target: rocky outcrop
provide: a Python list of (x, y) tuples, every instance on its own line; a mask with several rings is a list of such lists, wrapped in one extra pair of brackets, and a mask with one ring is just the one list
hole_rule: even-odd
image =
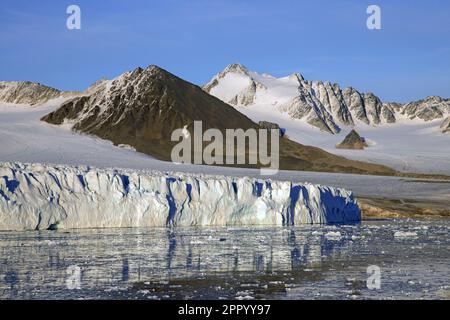
[(44, 103), (52, 99), (60, 97), (63, 94), (58, 90), (38, 83), (28, 82), (0, 82), (0, 102), (6, 103), (36, 105)]
[(341, 124), (348, 125), (354, 125), (353, 118), (345, 102), (343, 97), (342, 92), (337, 84), (332, 84), (329, 82), (318, 81), (309, 83), (311, 92), (320, 102), (328, 112), (330, 114), (334, 117), (334, 120)]
[(369, 120), (365, 106), (364, 100), (364, 96), (358, 92), (358, 91), (351, 87), (344, 89), (343, 93), (344, 101), (354, 118), (359, 120), (367, 124), (370, 124), (370, 120)]
[(450, 116), (446, 118), (443, 122), (440, 127), (442, 133), (450, 133)]
[(277, 123), (265, 121), (262, 121), (258, 122), (259, 127), (266, 129), (275, 129), (279, 130), (280, 128), (280, 127)]
[(425, 99), (409, 103), (404, 106), (401, 111), (402, 114), (407, 116), (411, 119), (415, 119), (418, 118), (427, 121), (443, 118), (448, 115), (450, 115), (450, 99), (444, 99), (440, 97), (434, 96), (430, 96)]
[(395, 107), (390, 104), (384, 104), (383, 102), (381, 109), (381, 114), (382, 120), (383, 118), (386, 123), (395, 123), (396, 121), (395, 111)]
[(351, 130), (351, 131), (340, 144), (336, 145), (336, 148), (343, 149), (355, 149), (362, 150), (366, 147), (368, 146), (364, 138), (361, 137), (355, 130)]
[(333, 118), (331, 114), (324, 107), (317, 98), (311, 95), (303, 89), (299, 89), (304, 93), (295, 97), (295, 98), (288, 102), (279, 106), (279, 110), (283, 112), (287, 112), (291, 118), (296, 119), (301, 119), (306, 118), (306, 122), (322, 130), (333, 134), (339, 132), (340, 130), (339, 126), (335, 123)]
[(350, 191), (304, 183), (298, 183), (218, 176), (210, 176), (154, 172), (145, 172), (126, 170), (104, 170), (80, 167), (15, 164), (0, 164), (0, 230), (36, 230), (82, 228), (127, 227), (165, 227), (208, 226), (293, 225), (317, 223), (346, 223), (360, 220), (360, 210)]
[(280, 136), (283, 137), (285, 134), (285, 129), (280, 127), (277, 123), (265, 121), (259, 121), (258, 123), (259, 127), (264, 129), (271, 130), (276, 130), (278, 131)]

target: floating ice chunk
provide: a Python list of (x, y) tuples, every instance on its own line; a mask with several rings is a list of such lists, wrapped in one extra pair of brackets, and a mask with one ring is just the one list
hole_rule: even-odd
[(249, 295), (245, 295), (247, 296), (237, 296), (236, 299), (239, 300), (254, 300), (255, 298)]
[(138, 290), (138, 293), (144, 295), (148, 295), (150, 292), (150, 290)]
[(236, 299), (239, 300), (252, 300), (256, 299), (254, 297), (249, 295), (250, 291), (246, 290), (244, 291), (240, 291), (236, 293)]
[(49, 246), (55, 246), (56, 244), (56, 242), (51, 240), (45, 240), (41, 241), (41, 243)]
[(417, 230), (427, 230), (430, 228), (427, 226), (417, 226), (419, 227), (415, 227), (412, 229)]
[(199, 240), (191, 240), (190, 243), (192, 245), (203, 245), (204, 243), (203, 241)]
[(416, 232), (407, 232), (401, 231), (397, 231), (394, 233), (394, 237), (399, 238), (403, 238), (416, 237), (418, 236)]
[(331, 240), (340, 240), (342, 237), (341, 233), (338, 231), (335, 232), (331, 231), (325, 234), (326, 239)]

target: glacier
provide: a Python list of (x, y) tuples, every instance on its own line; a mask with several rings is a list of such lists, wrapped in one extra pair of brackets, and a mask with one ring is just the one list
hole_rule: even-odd
[(17, 163), (0, 163), (0, 230), (34, 230), (92, 228), (139, 227), (233, 226), (268, 225), (285, 226), (316, 223), (321, 224), (358, 222), (361, 218), (360, 210), (352, 192), (344, 189), (304, 183), (297, 183), (247, 177), (237, 177), (125, 169), (100, 169), (87, 166), (75, 166), (40, 164), (29, 164)]

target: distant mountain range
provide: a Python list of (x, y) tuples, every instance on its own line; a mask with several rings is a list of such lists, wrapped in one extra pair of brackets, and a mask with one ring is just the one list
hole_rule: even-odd
[[(334, 134), (339, 132), (346, 127), (357, 127), (362, 124), (375, 126), (417, 119), (422, 121), (443, 120), (441, 130), (444, 134), (450, 132), (450, 99), (446, 99), (436, 96), (430, 96), (424, 99), (404, 104), (393, 102), (384, 102), (372, 93), (362, 93), (351, 87), (341, 89), (339, 85), (328, 82), (307, 80), (298, 72), (286, 77), (277, 78), (267, 74), (260, 74), (249, 70), (241, 64), (231, 64), (218, 74), (213, 77), (210, 82), (203, 86), (203, 90), (234, 107), (250, 107), (254, 106), (270, 108), (270, 112), (286, 113), (293, 119), (299, 119), (323, 131)], [(65, 92), (38, 83), (28, 82), (0, 82), (0, 102), (18, 104), (38, 105), (55, 98), (90, 94), (104, 88), (108, 81), (103, 78), (90, 87), (83, 93), (72, 91)]]
[[(322, 130), (333, 134), (341, 131), (342, 127), (357, 127), (362, 124), (377, 126), (396, 122), (401, 119), (409, 120), (420, 119), (424, 121), (443, 119), (450, 116), (450, 100), (435, 96), (431, 96), (425, 99), (405, 104), (384, 102), (372, 93), (362, 93), (351, 87), (343, 89), (337, 84), (327, 82), (306, 80), (301, 74), (297, 73), (281, 78), (276, 78), (270, 75), (257, 73), (249, 70), (240, 64), (231, 64), (218, 74), (207, 84), (203, 87), (205, 91), (236, 107), (251, 107), (264, 108), (281, 113), (286, 113), (293, 119), (300, 119)], [(443, 123), (442, 132), (449, 132), (450, 128)]]
[[(133, 147), (138, 151), (162, 160), (170, 160), (172, 147), (177, 143), (170, 140), (173, 130), (185, 127), (192, 135), (194, 121), (200, 120), (203, 124), (203, 129), (216, 128), (222, 131), (226, 129), (240, 128), (245, 130), (251, 128), (260, 128), (257, 124), (231, 106), (204, 91), (201, 87), (191, 84), (154, 65), (144, 68), (139, 68), (125, 73), (111, 80), (100, 80), (82, 93), (72, 93), (73, 97), (67, 99), (52, 112), (41, 119), (55, 125), (70, 124), (73, 131), (91, 134), (111, 141), (117, 145), (125, 144)], [(343, 157), (334, 155), (316, 147), (302, 145), (283, 137), (280, 141), (280, 169), (293, 170), (360, 173), (386, 175), (395, 175), (396, 171), (385, 166), (347, 159)], [(54, 91), (45, 95), (28, 93), (31, 91), (50, 92), (46, 87), (29, 83), (26, 87), (21, 86), (20, 90), (7, 88), (14, 91), (14, 96), (22, 96), (22, 92), (26, 92), (23, 99), (10, 99), (9, 102), (36, 104), (43, 103), (44, 100), (68, 94)], [(249, 165), (242, 165), (249, 167), (256, 167)], [(27, 101), (25, 95), (30, 97)]]
[(38, 104), (43, 103), (51, 99), (57, 98), (62, 94), (59, 90), (37, 83), (29, 82), (0, 82), (0, 102), (16, 104), (25, 104), (34, 105)]
[(0, 81), (0, 102), (7, 103), (16, 104), (37, 105), (42, 104), (50, 100), (63, 97), (69, 97), (81, 93), (74, 91), (63, 91), (41, 84), (27, 81), (19, 82), (12, 82)]
[[(439, 130), (443, 133), (450, 133), (450, 101), (436, 96), (405, 104), (383, 102), (372, 93), (361, 93), (352, 88), (341, 89), (339, 85), (326, 82), (305, 80), (298, 72), (282, 79), (250, 71), (239, 64), (231, 64), (202, 88), (190, 83), (156, 66), (135, 69), (110, 80), (101, 79), (83, 92), (69, 92), (57, 90), (38, 83), (26, 82), (0, 82), (0, 103), (38, 106), (50, 101), (49, 106), (54, 106), (54, 111), (44, 116), (42, 120), (55, 125), (69, 125), (73, 131), (90, 134), (111, 141), (116, 145), (129, 145), (138, 151), (162, 160), (171, 160), (171, 149), (178, 143), (171, 141), (171, 133), (177, 128), (186, 128), (192, 135), (194, 121), (203, 121), (203, 130), (214, 128), (221, 130), (259, 128), (270, 126), (278, 127), (277, 120), (289, 127), (287, 135), (280, 139), (280, 169), (394, 175), (400, 173), (388, 167), (363, 161), (373, 162), (371, 157), (359, 158), (364, 161), (351, 160), (330, 153), (320, 148), (330, 149), (324, 142), (323, 137), (343, 131), (348, 133), (353, 128), (383, 127), (391, 124), (413, 121), (424, 124), (430, 120), (442, 121)], [(316, 143), (314, 130), (307, 134), (308, 142), (301, 138), (301, 128), (315, 127), (329, 134), (318, 138)], [(381, 153), (376, 158), (392, 157), (391, 153), (385, 155)], [(307, 126), (298, 125), (300, 131), (296, 131), (297, 121), (302, 122)], [(440, 126), (433, 123), (433, 130)], [(374, 143), (384, 144), (382, 139)], [(251, 164), (246, 167), (260, 167)], [(289, 137), (292, 133), (293, 142)], [(259, 110), (253, 113), (249, 110)], [(358, 159), (358, 155), (351, 155)]]

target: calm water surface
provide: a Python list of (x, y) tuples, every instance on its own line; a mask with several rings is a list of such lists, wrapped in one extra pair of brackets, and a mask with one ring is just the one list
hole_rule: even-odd
[[(191, 228), (170, 230), (164, 229), (124, 229), (30, 232), (0, 232), (0, 299), (256, 299), (450, 299), (450, 219), (436, 220), (396, 220), (364, 222), (359, 225), (329, 226), (305, 226), (293, 228)], [(368, 266), (379, 266), (380, 288), (367, 288)]]

